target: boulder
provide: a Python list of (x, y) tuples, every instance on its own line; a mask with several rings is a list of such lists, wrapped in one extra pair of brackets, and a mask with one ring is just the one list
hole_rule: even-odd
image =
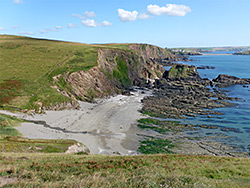
[(71, 146), (70, 145), (65, 153), (71, 154), (72, 153), (80, 153), (81, 152), (86, 154), (90, 153), (89, 149), (85, 146), (82, 144), (79, 143), (75, 144)]

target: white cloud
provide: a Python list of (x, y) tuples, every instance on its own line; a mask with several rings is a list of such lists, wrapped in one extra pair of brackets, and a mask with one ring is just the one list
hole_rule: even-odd
[(86, 20), (82, 20), (82, 24), (87, 27), (97, 27), (110, 26), (113, 24), (107, 21), (104, 21), (100, 23), (99, 23), (92, 19), (88, 19)]
[(157, 5), (148, 5), (147, 10), (149, 14), (159, 16), (165, 14), (169, 16), (184, 16), (188, 13), (191, 12), (191, 8), (185, 5), (168, 4), (166, 4), (166, 6), (161, 7)]
[(34, 35), (34, 33), (32, 32), (28, 32), (23, 31), (19, 32), (19, 34), (24, 35)]
[(130, 22), (136, 20), (138, 13), (137, 11), (132, 11), (132, 12), (124, 10), (125, 9), (118, 9), (118, 13), (119, 19), (123, 22)]
[(138, 15), (137, 19), (147, 19), (151, 17), (148, 13), (142, 13)]
[(113, 24), (107, 21), (104, 21), (99, 25), (104, 26), (112, 26)]
[(67, 27), (69, 28), (73, 28), (79, 26), (76, 24), (69, 23)]
[(2, 27), (0, 27), (0, 30), (6, 30)]
[(92, 11), (87, 11), (83, 13), (87, 18), (91, 18), (96, 16), (96, 14)]
[(16, 29), (20, 27), (17, 25), (12, 26), (13, 29)]
[(51, 31), (52, 32), (57, 31), (55, 29), (47, 28), (47, 31)]
[(14, 0), (14, 3), (17, 4), (22, 4), (24, 2), (21, 0)]
[(42, 34), (47, 33), (49, 32), (46, 30), (40, 30), (41, 35)]
[(135, 10), (131, 12), (123, 9), (118, 9), (118, 14), (120, 21), (125, 22), (129, 22), (134, 21), (138, 19), (147, 19), (152, 17), (153, 16), (159, 16), (165, 14), (169, 16), (184, 16), (188, 13), (192, 11), (191, 8), (185, 5), (167, 4), (166, 5), (166, 6), (161, 7), (157, 5), (148, 5), (147, 8), (147, 12), (145, 13), (140, 13), (140, 14)]
[(58, 29), (62, 29), (62, 26), (57, 26), (54, 28)]
[(91, 19), (86, 19), (88, 20), (83, 20), (82, 23), (84, 25), (87, 27), (97, 27), (97, 22), (96, 24), (95, 20)]
[(82, 20), (84, 19), (84, 16), (83, 16), (79, 14), (72, 14), (73, 17), (76, 17)]

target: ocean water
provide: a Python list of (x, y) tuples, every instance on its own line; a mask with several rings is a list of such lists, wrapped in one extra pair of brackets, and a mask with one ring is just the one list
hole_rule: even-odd
[[(233, 107), (223, 108), (217, 108), (213, 110), (221, 112), (224, 114), (222, 115), (214, 115), (213, 118), (208, 118), (207, 116), (189, 117), (184, 120), (180, 120), (184, 123), (192, 124), (215, 125), (219, 127), (218, 129), (201, 129), (195, 133), (202, 137), (206, 137), (214, 139), (218, 142), (221, 142), (242, 150), (250, 154), (250, 85), (245, 85), (245, 87), (242, 85), (235, 85), (222, 89), (227, 91), (227, 95), (231, 97), (237, 97), (241, 100), (233, 101), (234, 105)], [(225, 55), (213, 55), (193, 56), (189, 57), (195, 61), (183, 62), (186, 64), (198, 66), (212, 66), (216, 69), (198, 69), (198, 71), (203, 78), (207, 78), (211, 79), (215, 78), (220, 74), (226, 74), (243, 78), (250, 78), (250, 56), (242, 56), (226, 55), (226, 54), (231, 52), (216, 52), (214, 53), (225, 54)], [(235, 129), (228, 129), (233, 128)]]

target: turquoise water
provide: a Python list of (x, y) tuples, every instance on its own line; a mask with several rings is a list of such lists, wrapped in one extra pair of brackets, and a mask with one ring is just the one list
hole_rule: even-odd
[[(200, 136), (215, 137), (216, 141), (226, 143), (233, 146), (240, 147), (244, 151), (250, 153), (250, 85), (245, 85), (249, 87), (244, 87), (241, 85), (235, 85), (222, 89), (229, 92), (226, 94), (231, 97), (237, 97), (241, 99), (233, 102), (235, 107), (219, 108), (213, 110), (221, 112), (224, 114), (222, 115), (214, 115), (213, 118), (207, 118), (206, 116), (190, 117), (183, 121), (183, 123), (195, 124), (214, 125), (218, 126), (220, 129), (202, 129), (196, 133)], [(198, 69), (198, 71), (203, 78), (207, 78), (211, 79), (215, 78), (220, 74), (226, 74), (243, 78), (250, 78), (250, 56), (214, 55), (205, 55), (201, 56), (195, 56), (189, 57), (195, 60), (194, 61), (186, 62), (184, 63), (197, 66), (212, 66), (216, 69)], [(234, 128), (234, 130), (221, 131), (226, 129), (224, 128)], [(216, 52), (220, 54), (229, 52)]]

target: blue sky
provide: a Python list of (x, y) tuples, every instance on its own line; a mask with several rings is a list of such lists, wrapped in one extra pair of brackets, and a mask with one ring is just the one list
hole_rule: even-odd
[(0, 34), (10, 34), (52, 39), (71, 41), (86, 43), (124, 43), (128, 42), (147, 43), (158, 45), (162, 47), (188, 47), (211, 46), (250, 46), (250, 0), (0, 0)]

